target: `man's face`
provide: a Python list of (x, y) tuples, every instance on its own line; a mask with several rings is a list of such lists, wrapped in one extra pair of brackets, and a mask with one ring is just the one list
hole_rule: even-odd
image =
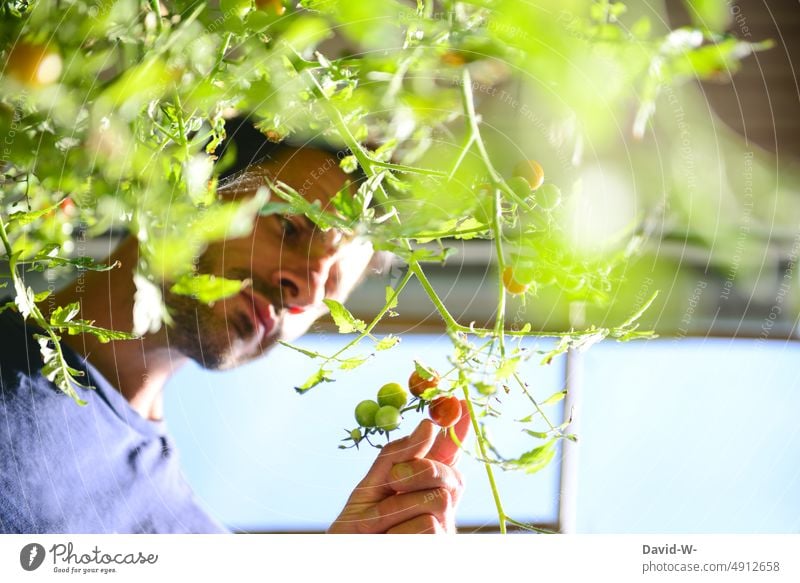
[[(169, 332), (169, 340), (182, 352), (206, 368), (215, 369), (231, 368), (262, 355), (279, 340), (292, 340), (303, 334), (327, 309), (322, 300), (328, 298), (343, 301), (362, 276), (372, 256), (372, 247), (364, 241), (350, 239), (337, 230), (322, 231), (302, 215), (272, 215), (259, 216), (250, 236), (212, 243), (199, 259), (199, 271), (231, 279), (250, 280), (252, 284), (236, 295), (208, 306), (184, 296), (167, 295), (167, 302), (176, 325)], [(348, 179), (330, 154), (314, 149), (283, 150), (280, 156), (259, 166), (259, 174), (288, 184), (310, 201), (319, 200), (324, 208)], [(246, 180), (247, 186), (223, 189), (219, 192), (229, 200), (252, 196), (260, 181)]]

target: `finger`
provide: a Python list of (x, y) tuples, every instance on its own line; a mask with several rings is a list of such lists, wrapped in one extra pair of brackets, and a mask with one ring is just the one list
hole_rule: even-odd
[(401, 524), (397, 525), (386, 531), (387, 534), (444, 534), (445, 530), (436, 518), (431, 515), (422, 515), (414, 518)]
[(429, 451), (436, 437), (438, 427), (429, 420), (423, 420), (411, 434), (389, 443), (383, 448), (368, 472), (353, 492), (348, 503), (374, 502), (382, 499), (395, 492), (389, 486), (390, 479), (389, 472), (394, 464), (424, 457)]
[(413, 518), (423, 515), (431, 515), (437, 519), (440, 524), (446, 524), (451, 519), (452, 507), (452, 496), (448, 490), (440, 488), (438, 489), (397, 494), (386, 498), (369, 508), (363, 515), (360, 527), (365, 533), (382, 533)]
[(463, 488), (463, 481), (462, 474), (456, 469), (444, 463), (424, 458), (400, 463), (393, 466), (389, 475), (391, 479), (390, 487), (397, 492), (404, 492), (426, 490), (431, 490), (437, 488), (444, 488), (450, 491), (454, 495)]
[(453, 428), (459, 443), (454, 442), (450, 434), (450, 429), (439, 434), (426, 457), (451, 465), (457, 461), (461, 448), (459, 444), (463, 442), (470, 430), (471, 422), (466, 401), (460, 400), (461, 405), (462, 415)]
[(384, 480), (392, 465), (397, 463), (425, 457), (436, 439), (438, 428), (432, 421), (426, 419), (421, 422), (410, 435), (394, 441), (384, 446), (373, 465), (373, 469), (384, 471)]

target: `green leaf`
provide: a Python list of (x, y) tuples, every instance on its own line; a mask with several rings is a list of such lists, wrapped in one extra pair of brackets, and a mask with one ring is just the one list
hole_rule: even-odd
[(44, 290), (44, 291), (34, 294), (34, 301), (38, 303), (39, 302), (43, 301), (46, 299), (50, 296), (52, 292), (49, 290)]
[(394, 309), (398, 304), (398, 298), (395, 294), (395, 290), (390, 286), (386, 286), (385, 293), (386, 304), (386, 308), (390, 310)]
[(441, 390), (436, 387), (431, 387), (433, 388), (426, 389), (420, 396), (421, 400), (430, 401), (442, 392)]
[(241, 291), (246, 282), (237, 280), (232, 280), (210, 274), (188, 274), (181, 277), (170, 289), (174, 293), (181, 295), (189, 296), (201, 302), (208, 304), (236, 295)]
[(60, 327), (64, 326), (80, 312), (80, 305), (78, 302), (74, 302), (66, 306), (56, 308), (52, 313), (50, 317), (50, 324), (55, 327)]
[(474, 383), (475, 388), (481, 395), (486, 396), (491, 396), (497, 392), (497, 387), (493, 384), (488, 383), (479, 381)]
[(554, 457), (556, 450), (555, 445), (557, 440), (553, 439), (546, 443), (523, 454), (516, 459), (507, 460), (502, 464), (504, 468), (508, 469), (521, 470), (529, 474), (537, 472), (547, 466)]
[(729, 26), (731, 18), (730, 9), (728, 2), (721, 0), (683, 0), (689, 14), (694, 24), (699, 28), (718, 33), (722, 32)]
[(503, 380), (513, 375), (516, 371), (520, 361), (520, 357), (512, 357), (514, 358), (509, 358), (503, 361), (497, 369), (495, 373), (495, 380)]
[(50, 346), (53, 341), (51, 337), (38, 334), (33, 334), (40, 346), (40, 352), (43, 362), (41, 373), (45, 378), (54, 384), (63, 392), (72, 398), (79, 406), (84, 406), (88, 403), (81, 399), (78, 395), (73, 385), (85, 388), (92, 388), (78, 382), (76, 377), (84, 376), (84, 372), (70, 367), (63, 358), (63, 354)]
[(333, 380), (331, 375), (331, 371), (323, 368), (321, 368), (312, 375), (301, 385), (295, 388), (296, 391), (301, 394), (306, 392), (312, 388), (324, 382), (332, 382)]
[(540, 439), (545, 439), (550, 435), (546, 432), (539, 432), (527, 429), (524, 432), (531, 436)]
[(335, 323), (339, 329), (339, 333), (363, 332), (365, 328), (365, 322), (356, 318), (338, 301), (330, 299), (323, 300), (327, 306)]
[(332, 31), (326, 20), (316, 17), (307, 14), (304, 18), (295, 20), (285, 31), (282, 36), (282, 40), (292, 47), (297, 53), (305, 53), (313, 48), (322, 41), (333, 35)]
[(291, 187), (281, 181), (276, 184), (271, 185), (272, 190), (275, 194), (289, 203), (294, 210), (303, 214), (323, 231), (326, 231), (332, 228), (336, 228), (346, 233), (351, 232), (352, 220), (343, 219), (332, 213), (323, 210), (319, 200), (315, 200), (310, 202)]
[(376, 343), (375, 350), (381, 351), (389, 349), (395, 346), (401, 341), (401, 337), (389, 334)]
[(433, 370), (420, 362), (416, 360), (414, 360), (415, 369), (419, 376), (425, 380), (429, 380), (433, 378), (435, 374)]
[(550, 405), (558, 402), (564, 399), (567, 393), (565, 389), (552, 395), (540, 403), (541, 406)]
[(349, 370), (354, 369), (360, 366), (366, 362), (370, 357), (354, 357), (342, 361), (339, 368), (342, 370)]
[(14, 280), (16, 294), (15, 298), (15, 302), (20, 313), (24, 319), (27, 319), (35, 308), (35, 295), (32, 288), (28, 287), (25, 287), (21, 279), (15, 277)]
[(6, 224), (6, 228), (10, 232), (20, 227), (35, 221), (43, 216), (55, 211), (63, 201), (60, 201), (52, 205), (38, 210), (24, 212), (20, 211), (12, 213), (8, 216), (8, 220)]
[(75, 320), (59, 328), (65, 329), (68, 334), (73, 335), (88, 333), (96, 336), (101, 343), (105, 343), (116, 340), (128, 340), (137, 338), (134, 334), (126, 332), (113, 330), (101, 327), (95, 326), (92, 321), (82, 320)]

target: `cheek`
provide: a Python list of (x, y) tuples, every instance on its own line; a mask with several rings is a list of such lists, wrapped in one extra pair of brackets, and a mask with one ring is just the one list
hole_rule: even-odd
[(316, 320), (322, 316), (324, 312), (320, 310), (312, 310), (302, 314), (289, 316), (284, 321), (281, 332), (281, 339), (287, 341), (291, 341), (295, 340), (307, 332)]
[(341, 301), (346, 298), (361, 278), (368, 266), (373, 255), (373, 250), (371, 245), (367, 243), (359, 244), (348, 250), (347, 254), (343, 255), (339, 265), (339, 279), (337, 288), (336, 299)]

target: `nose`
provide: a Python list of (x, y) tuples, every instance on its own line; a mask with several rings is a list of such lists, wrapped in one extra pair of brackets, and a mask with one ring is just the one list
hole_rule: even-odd
[(321, 305), (324, 298), (335, 286), (338, 275), (338, 270), (336, 256), (333, 250), (328, 249), (322, 252), (305, 257), (289, 256), (282, 257), (281, 266), (272, 276), (272, 284), (280, 290), (282, 307), (293, 313), (299, 313), (309, 308)]

